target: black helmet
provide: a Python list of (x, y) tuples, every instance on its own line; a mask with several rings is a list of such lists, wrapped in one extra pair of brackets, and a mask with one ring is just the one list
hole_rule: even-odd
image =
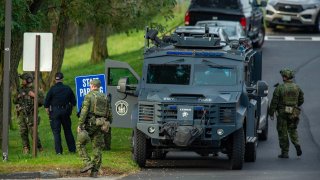
[(27, 83), (32, 83), (33, 81), (33, 77), (31, 73), (24, 73), (18, 76), (23, 80), (26, 80)]

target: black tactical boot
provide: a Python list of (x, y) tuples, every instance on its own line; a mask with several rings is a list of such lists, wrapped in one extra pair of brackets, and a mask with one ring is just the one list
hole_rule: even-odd
[(288, 154), (280, 154), (279, 156), (278, 154), (278, 158), (289, 158)]
[(296, 145), (295, 148), (296, 148), (297, 156), (301, 156), (302, 155), (302, 151), (300, 145)]
[(90, 164), (86, 166), (80, 170), (80, 173), (84, 173), (92, 169), (93, 168), (93, 164)]
[(90, 176), (90, 177), (97, 178), (98, 174), (98, 172), (96, 171), (91, 171)]

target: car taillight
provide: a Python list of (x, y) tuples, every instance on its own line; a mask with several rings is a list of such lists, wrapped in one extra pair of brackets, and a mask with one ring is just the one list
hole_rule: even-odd
[(246, 19), (247, 18), (243, 17), (240, 19), (240, 23), (243, 29), (245, 30), (246, 28)]
[(186, 12), (185, 17), (185, 25), (189, 25), (190, 23), (190, 17), (189, 12)]

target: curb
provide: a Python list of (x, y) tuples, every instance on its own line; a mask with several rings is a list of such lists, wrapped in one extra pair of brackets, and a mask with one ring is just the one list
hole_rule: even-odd
[(60, 176), (59, 172), (55, 171), (50, 171), (46, 172), (21, 172), (6, 174), (0, 174), (0, 179), (49, 179), (60, 178)]

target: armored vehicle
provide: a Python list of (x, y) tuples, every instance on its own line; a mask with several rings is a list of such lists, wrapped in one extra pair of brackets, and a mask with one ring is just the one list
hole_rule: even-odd
[[(267, 82), (261, 81), (262, 71), (262, 52), (253, 50), (246, 38), (235, 41), (229, 41), (224, 31), (217, 27), (184, 26), (177, 28), (171, 36), (166, 36), (161, 39), (157, 37), (157, 31), (153, 29), (148, 29), (145, 36), (146, 42), (141, 79), (127, 63), (110, 60), (106, 61), (107, 90), (112, 96), (112, 105), (114, 121), (114, 126), (129, 127), (133, 128), (132, 142), (134, 159), (140, 167), (144, 167), (148, 158), (160, 159), (165, 158), (167, 151), (193, 151), (203, 156), (226, 154), (230, 160), (230, 169), (242, 169), (244, 161), (255, 161), (258, 138), (266, 141), (268, 132), (268, 126), (266, 114), (268, 102), (267, 96), (268, 92)], [(156, 45), (151, 46), (150, 41)]]

